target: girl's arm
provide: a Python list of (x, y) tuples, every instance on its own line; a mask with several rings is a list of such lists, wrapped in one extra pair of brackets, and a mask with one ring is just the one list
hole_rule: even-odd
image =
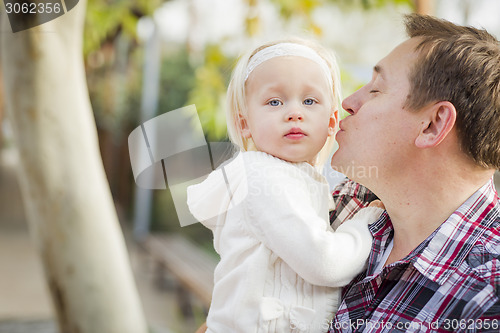
[(248, 173), (248, 183), (249, 189), (246, 208), (248, 219), (247, 226), (264, 244), (283, 260), (299, 275), (311, 284), (335, 287), (346, 285), (365, 268), (365, 264), (371, 249), (372, 238), (367, 226), (369, 222), (373, 222), (379, 217), (383, 210), (375, 207), (366, 208), (361, 211), (352, 219), (344, 223), (334, 233), (329, 226), (326, 216), (317, 216), (314, 200), (321, 197), (321, 193), (314, 194), (315, 189), (302, 178), (297, 176), (293, 168), (275, 169), (268, 169), (254, 170)]

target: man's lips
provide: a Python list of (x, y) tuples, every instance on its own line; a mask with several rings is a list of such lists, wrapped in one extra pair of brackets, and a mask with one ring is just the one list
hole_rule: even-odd
[(345, 130), (343, 125), (343, 121), (342, 119), (339, 123), (339, 127), (340, 131), (344, 131)]
[(342, 134), (343, 133), (345, 132), (345, 128), (343, 122), (345, 120), (341, 120), (339, 123), (339, 129), (335, 135), (335, 139), (338, 140), (339, 140), (339, 138)]
[(286, 138), (293, 139), (300, 139), (306, 136), (308, 136), (299, 128), (292, 128), (285, 136)]

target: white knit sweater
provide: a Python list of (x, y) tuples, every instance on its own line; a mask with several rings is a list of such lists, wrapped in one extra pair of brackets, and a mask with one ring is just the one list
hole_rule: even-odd
[(364, 269), (372, 241), (367, 224), (376, 220), (383, 210), (376, 208), (364, 209), (353, 219), (344, 223), (334, 233), (329, 224), (328, 207), (329, 189), (325, 178), (307, 163), (289, 163), (262, 152), (243, 152), (210, 174), (206, 180), (188, 188), (188, 206), (195, 217), (213, 231), (215, 248), (221, 259), (215, 270), (213, 297), (207, 320), (208, 332), (216, 333), (275, 332), (325, 332), (338, 306), (341, 286), (345, 285)]

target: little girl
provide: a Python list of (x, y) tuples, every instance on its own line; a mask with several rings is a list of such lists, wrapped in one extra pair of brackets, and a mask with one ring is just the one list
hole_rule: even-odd
[(210, 174), (206, 180), (188, 188), (188, 206), (195, 217), (213, 231), (215, 248), (221, 259), (215, 271), (215, 283), (211, 305), (207, 320), (208, 332), (215, 333), (270, 332), (325, 332), (338, 306), (341, 286), (345, 285), (363, 269), (371, 248), (371, 238), (367, 224), (376, 220), (382, 212), (381, 208), (368, 207), (333, 231), (329, 223), (329, 189), (327, 181), (319, 172), (324, 161), (329, 156), (338, 119), (339, 83), (338, 71), (334, 58), (326, 50), (315, 44), (301, 40), (291, 40), (263, 45), (239, 61), (234, 71), (228, 90), (227, 124), (230, 140), (241, 149), (235, 157)]

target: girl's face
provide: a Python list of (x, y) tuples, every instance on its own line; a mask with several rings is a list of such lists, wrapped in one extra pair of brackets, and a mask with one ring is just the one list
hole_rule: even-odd
[(294, 56), (284, 56), (271, 59), (257, 66), (246, 81), (246, 99), (248, 110), (246, 117), (242, 117), (242, 135), (246, 138), (252, 138), (257, 150), (265, 152), (282, 159), (292, 162), (306, 162), (311, 163), (325, 143), (328, 136), (334, 134), (338, 113), (333, 111), (332, 96), (327, 79), (320, 66), (313, 61), (306, 58)]

